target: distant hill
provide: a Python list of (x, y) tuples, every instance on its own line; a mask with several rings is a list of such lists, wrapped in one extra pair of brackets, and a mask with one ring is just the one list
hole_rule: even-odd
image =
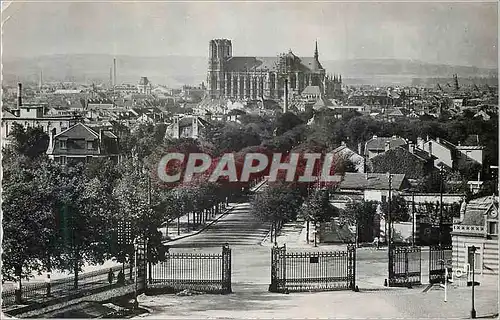
[[(413, 79), (440, 78), (449, 78), (455, 73), (464, 78), (477, 77), (496, 77), (498, 73), (497, 69), (489, 69), (464, 66), (433, 64), (412, 60), (382, 59), (355, 59), (357, 60), (320, 61), (328, 73), (342, 74), (345, 84), (411, 84)], [(13, 83), (19, 81), (38, 82), (39, 73), (42, 69), (44, 81), (67, 81), (105, 83), (109, 83), (109, 77), (113, 59), (113, 55), (87, 54), (61, 55), (41, 56), (34, 58), (4, 58), (3, 65), (4, 80), (8, 83)], [(154, 83), (176, 87), (186, 84), (196, 85), (206, 80), (207, 62), (207, 57), (196, 57), (176, 56), (154, 57), (117, 56), (117, 74), (118, 82), (136, 83), (141, 76), (146, 76)]]

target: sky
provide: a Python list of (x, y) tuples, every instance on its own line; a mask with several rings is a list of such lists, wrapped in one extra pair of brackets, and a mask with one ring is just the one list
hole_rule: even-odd
[(3, 57), (31, 57), (39, 55), (92, 53), (117, 55), (150, 56), (185, 55), (207, 57), (209, 40), (216, 38), (232, 39), (234, 56), (273, 56), (291, 49), (297, 56), (313, 56), (314, 42), (318, 40), (320, 60), (368, 59), (411, 59), (434, 63), (496, 68), (498, 64), (498, 11), (496, 2), (484, 3), (445, 2), (441, 3), (418, 2), (223, 2), (67, 2), (53, 0), (49, 2), (13, 2), (3, 13)]

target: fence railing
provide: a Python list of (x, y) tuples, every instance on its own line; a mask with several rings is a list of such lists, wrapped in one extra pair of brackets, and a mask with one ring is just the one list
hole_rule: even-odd
[(157, 263), (151, 266), (151, 272), (148, 276), (147, 291), (155, 291), (174, 292), (187, 289), (210, 293), (231, 293), (231, 251), (227, 246), (223, 246), (222, 253), (213, 254), (201, 253), (171, 253), (166, 255), (164, 260)]
[(271, 284), (268, 291), (282, 293), (287, 292), (345, 290), (356, 290), (355, 280), (356, 272), (356, 250), (354, 246), (349, 245), (346, 251), (316, 252), (286, 252), (286, 247), (274, 247), (271, 251)]
[[(447, 268), (449, 262), (452, 258), (452, 246), (431, 246), (429, 253), (429, 283), (433, 284), (436, 283), (444, 283), (445, 273), (445, 268)], [(452, 268), (448, 267), (449, 274), (451, 277), (451, 269)]]
[(388, 283), (389, 287), (410, 287), (414, 285), (421, 285), (421, 247), (410, 246), (406, 245), (395, 245), (391, 244), (389, 251), (389, 279)]
[[(109, 278), (110, 268), (79, 274), (77, 285), (75, 287), (74, 276), (67, 277), (46, 282), (22, 282), (20, 293), (16, 288), (10, 288), (2, 290), (2, 305), (7, 306), (19, 304), (28, 304), (36, 302), (42, 302), (63, 297), (70, 297), (78, 295), (83, 295), (90, 294), (97, 291), (105, 290), (114, 286), (132, 282), (134, 277), (130, 276), (134, 273), (130, 268), (129, 264), (117, 266), (110, 269), (114, 275), (112, 283), (109, 282)], [(123, 268), (123, 279), (119, 279), (118, 275)]]

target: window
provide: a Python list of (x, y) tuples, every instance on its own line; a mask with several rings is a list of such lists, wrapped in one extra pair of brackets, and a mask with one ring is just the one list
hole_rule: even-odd
[(489, 221), (491, 222), (488, 222), (488, 234), (491, 235), (498, 235), (498, 223), (493, 221)]
[(68, 162), (67, 161), (66, 156), (61, 156), (60, 159), (60, 163), (64, 165)]
[(383, 195), (382, 196), (382, 201), (384, 204), (387, 200), (387, 196)]
[(68, 141), (64, 140), (60, 140), (60, 147), (61, 149), (65, 149), (67, 148), (67, 144), (66, 142)]
[(94, 141), (87, 141), (87, 149), (89, 150), (93, 150), (94, 148)]
[[(467, 263), (471, 266), (473, 265), (472, 263), (474, 262), (474, 269), (477, 270), (481, 270), (481, 254), (480, 250), (482, 250), (476, 246), (476, 248), (475, 255), (472, 251), (472, 246), (468, 246), (468, 250)], [(474, 261), (471, 261), (473, 260), (474, 258)]]

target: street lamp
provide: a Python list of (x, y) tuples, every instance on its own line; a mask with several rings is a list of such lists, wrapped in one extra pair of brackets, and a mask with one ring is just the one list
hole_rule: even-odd
[(472, 258), (471, 260), (472, 264), (471, 269), (472, 267), (472, 300), (471, 317), (472, 319), (476, 318), (475, 301), (475, 254), (477, 247), (473, 246), (471, 248)]

